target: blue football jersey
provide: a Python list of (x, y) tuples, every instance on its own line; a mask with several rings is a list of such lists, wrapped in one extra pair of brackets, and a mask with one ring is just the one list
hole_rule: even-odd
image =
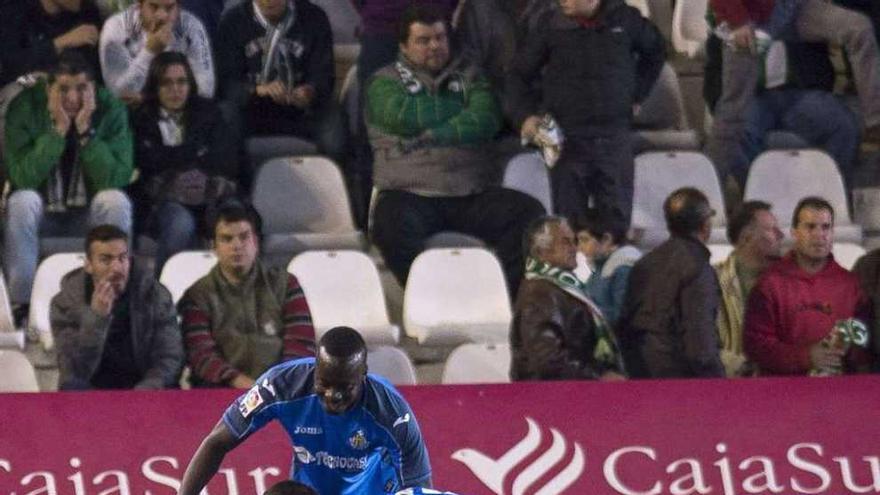
[(368, 374), (364, 385), (362, 398), (351, 410), (337, 416), (325, 412), (314, 390), (315, 358), (307, 358), (287, 362), (274, 366), (257, 379), (257, 384), (228, 407), (222, 419), (234, 436), (243, 440), (272, 420), (278, 420), (292, 439), (294, 450), (290, 478), (311, 486), (321, 493), (344, 495), (394, 493), (406, 487), (421, 485), (430, 478), (431, 472), (428, 456), (417, 421), (408, 404), (392, 385), (379, 376)]

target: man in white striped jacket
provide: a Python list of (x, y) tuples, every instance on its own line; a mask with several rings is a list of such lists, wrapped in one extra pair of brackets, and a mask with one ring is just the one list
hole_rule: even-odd
[(180, 8), (177, 0), (139, 0), (135, 4), (109, 18), (101, 31), (99, 50), (102, 74), (108, 88), (117, 96), (129, 102), (140, 102), (140, 93), (146, 81), (150, 63), (156, 55), (165, 51), (178, 51), (186, 55), (193, 70), (198, 86), (198, 95), (212, 99), (215, 89), (215, 73), (208, 33), (202, 23), (192, 14)]

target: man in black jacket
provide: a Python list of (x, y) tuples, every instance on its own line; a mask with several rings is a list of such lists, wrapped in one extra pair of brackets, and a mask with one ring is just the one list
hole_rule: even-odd
[(324, 11), (307, 0), (259, 0), (241, 2), (226, 12), (221, 19), (215, 59), (217, 63), (221, 98), (241, 121), (236, 127), (245, 137), (289, 135), (315, 142), (321, 152), (337, 159), (341, 156), (341, 137), (336, 108), (333, 104), (335, 69), (333, 57), (333, 38), (328, 18)]
[(711, 232), (711, 220), (714, 214), (705, 195), (697, 189), (686, 187), (675, 191), (664, 201), (664, 211), (671, 238), (637, 261), (630, 274), (627, 293), (620, 317), (619, 335), (624, 358), (631, 376), (637, 378), (723, 377), (725, 373), (719, 354), (719, 339), (716, 320), (720, 299), (720, 289), (715, 272), (709, 263), (710, 254), (705, 245)]
[[(506, 83), (506, 96), (511, 120), (525, 138), (533, 139), (544, 114), (550, 114), (560, 126), (565, 137), (561, 159), (550, 172), (556, 212), (571, 219), (586, 210), (591, 195), (596, 206), (617, 213), (628, 225), (631, 214), (633, 187), (633, 155), (630, 129), (633, 115), (659, 76), (665, 57), (664, 40), (655, 26), (622, 0), (559, 0), (561, 11), (548, 11), (538, 24), (543, 28), (531, 30)], [(542, 75), (543, 98), (530, 96), (531, 82)]]
[(0, 67), (0, 87), (25, 74), (35, 71), (45, 71), (57, 64), (58, 55), (63, 51), (69, 49), (77, 50), (94, 67), (98, 67), (98, 42), (102, 21), (98, 10), (91, 0), (17, 0), (0, 4)]

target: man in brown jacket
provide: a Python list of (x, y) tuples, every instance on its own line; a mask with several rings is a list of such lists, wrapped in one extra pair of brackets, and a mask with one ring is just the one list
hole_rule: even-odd
[(586, 296), (582, 284), (572, 272), (576, 265), (576, 244), (574, 235), (565, 218), (546, 216), (534, 221), (527, 231), (525, 238), (526, 274), (517, 294), (511, 338), (513, 356), (511, 374), (512, 380), (550, 380), (583, 379), (624, 380), (624, 373), (614, 336), (599, 308)]
[(717, 277), (709, 262), (710, 254), (705, 245), (709, 238), (714, 214), (705, 195), (697, 189), (686, 187), (675, 191), (664, 201), (664, 213), (671, 238), (637, 261), (630, 274), (627, 293), (621, 313), (619, 326), (622, 351), (632, 377), (655, 378), (722, 377), (726, 374), (719, 355), (719, 340), (716, 321), (721, 296)]

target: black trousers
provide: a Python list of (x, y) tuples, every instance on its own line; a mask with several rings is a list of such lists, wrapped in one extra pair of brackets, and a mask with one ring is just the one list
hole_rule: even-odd
[(607, 212), (613, 212), (628, 225), (631, 216), (633, 199), (634, 165), (632, 134), (628, 129), (610, 135), (594, 136), (570, 131), (566, 133), (562, 156), (550, 173), (555, 212), (571, 220), (578, 218), (588, 207), (592, 197), (592, 205)]
[(428, 197), (397, 190), (382, 191), (378, 196), (373, 215), (373, 241), (377, 245), (387, 264), (401, 285), (405, 285), (410, 267), (416, 256), (424, 250), (426, 238), (441, 231), (456, 231), (479, 238), (494, 250), (502, 265), (511, 295), (515, 295), (524, 271), (523, 234), (529, 223), (544, 214), (544, 208), (537, 200), (521, 192), (500, 188), (493, 188), (478, 194), (458, 197)]

